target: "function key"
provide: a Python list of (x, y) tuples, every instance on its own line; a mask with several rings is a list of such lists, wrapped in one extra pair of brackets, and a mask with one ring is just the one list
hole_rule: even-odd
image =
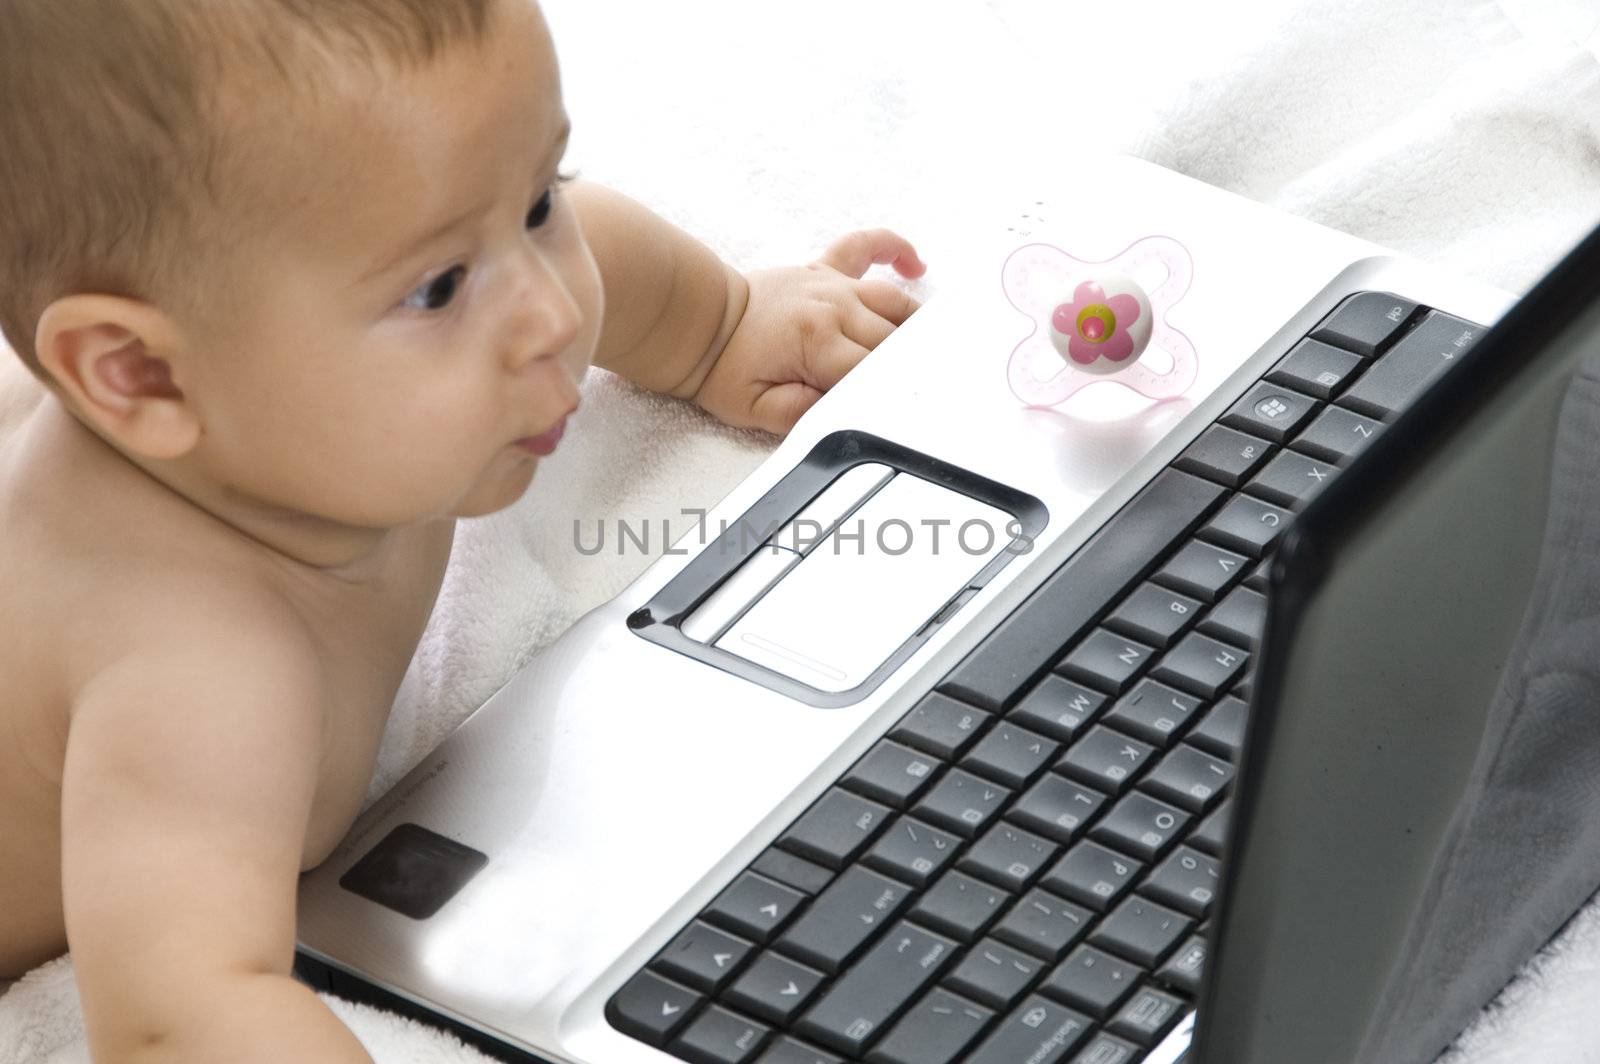
[(1266, 458), (1274, 446), (1266, 441), (1220, 425), (1212, 425), (1172, 463), (1178, 468), (1216, 481), (1232, 488), (1238, 488), (1244, 481)]
[(1304, 339), (1266, 375), (1267, 380), (1289, 387), (1324, 400), (1330, 399), (1354, 374), (1362, 364), (1362, 360), (1356, 355), (1312, 339)]
[(1382, 422), (1368, 418), (1339, 406), (1333, 406), (1324, 410), (1294, 442), (1296, 449), (1337, 464), (1343, 463), (1356, 456), (1383, 428)]
[(677, 1054), (697, 1064), (742, 1064), (752, 1061), (771, 1032), (770, 1028), (754, 1022), (718, 1006), (713, 1005), (700, 1015), (685, 1031), (672, 1048)]
[(1193, 997), (1198, 995), (1208, 952), (1206, 939), (1198, 934), (1190, 937), (1168, 960), (1156, 974), (1159, 980), (1177, 988)]
[(1123, 1007), (1109, 1025), (1109, 1030), (1147, 1046), (1152, 1046), (1181, 1019), (1188, 1007), (1181, 999), (1153, 987), (1147, 986), (1138, 991)]
[(942, 693), (934, 692), (926, 696), (904, 717), (890, 734), (891, 738), (946, 760), (953, 760), (976, 739), (990, 719), (988, 714)]
[(636, 975), (607, 1003), (607, 1017), (619, 1030), (656, 1046), (664, 1045), (689, 1018), (692, 1013), (704, 1000), (699, 994), (647, 970)]
[(1288, 388), (1269, 382), (1258, 382), (1219, 419), (1227, 425), (1280, 444), (1284, 443), (1303, 425), (1308, 422), (1320, 404), (1317, 400)]
[(1385, 348), (1394, 336), (1417, 309), (1417, 304), (1381, 292), (1363, 292), (1350, 297), (1330, 314), (1311, 334), (1312, 338), (1347, 350), (1370, 358)]
[(967, 1060), (964, 1064), (1015, 1064), (1021, 1060), (1031, 1064), (1060, 1064), (1088, 1035), (1091, 1022), (1086, 1016), (1034, 994), (1011, 1012)]
[(1340, 404), (1375, 418), (1388, 419), (1405, 407), (1433, 380), (1474, 344), (1483, 330), (1478, 326), (1437, 311), (1432, 311), (1364, 375), (1340, 400)]
[(1144, 1051), (1134, 1045), (1112, 1035), (1103, 1032), (1093, 1037), (1078, 1056), (1074, 1057), (1070, 1064), (1131, 1064), (1142, 1056)]

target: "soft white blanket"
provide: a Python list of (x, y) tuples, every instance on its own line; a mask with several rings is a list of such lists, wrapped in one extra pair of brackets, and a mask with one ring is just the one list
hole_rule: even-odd
[[(820, 0), (781, 5), (732, 0), (546, 0), (575, 126), (572, 162), (692, 231), (742, 269), (808, 260), (846, 229), (889, 224), (918, 242), (931, 271), (914, 293), (937, 295), (941, 262), (961, 253), (952, 222), (1046, 198), (1055, 174), (1086, 161), (1085, 136), (1337, 228), (1520, 292), (1600, 217), (1600, 0), (1525, 0), (1449, 5), (1432, 0), (1251, 0), (1220, 5), (1134, 0), (1092, 5), (1051, 0), (980, 0), (937, 5), (908, 0)], [(617, 593), (663, 549), (662, 522), (686, 532), (685, 508), (709, 508), (761, 461), (777, 441), (760, 433), (729, 430), (693, 409), (594, 370), (566, 440), (520, 503), (500, 515), (463, 524), (438, 608), (397, 702), (370, 795), (381, 794), (524, 662), (586, 611)], [(1600, 906), (1591, 906), (1536, 959), (1444, 1058), (1450, 1064), (1600, 1060)], [(0, 1063), (87, 1061), (69, 957), (39, 967), (0, 999)], [(381, 1063), (485, 1061), (450, 1036), (377, 1010), (328, 999)], [(575, 547), (575, 522), (592, 545), (596, 520), (652, 528), (650, 552), (583, 554)]]

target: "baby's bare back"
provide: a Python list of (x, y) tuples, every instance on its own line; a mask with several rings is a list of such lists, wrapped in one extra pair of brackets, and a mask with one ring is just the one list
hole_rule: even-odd
[[(7, 680), (0, 706), (0, 885), (0, 978), (12, 977), (68, 949), (63, 912), (62, 790), (75, 707), (114, 670), (143, 659), (193, 650), (197, 676), (222, 654), (247, 657), (257, 650), (275, 663), (303, 656), (321, 727), (301, 751), (260, 751), (317, 766), (313, 799), (298, 842), (302, 870), (320, 862), (344, 834), (365, 796), (384, 722), (433, 602), (449, 551), (452, 524), (444, 522), (396, 534), (388, 554), (363, 582), (334, 579), (287, 560), (205, 514), (126, 461), (72, 419), (0, 349), (0, 569), (0, 675)], [(164, 646), (162, 633), (205, 632), (202, 646)], [(171, 755), (164, 748), (159, 771), (205, 756), (203, 749)], [(173, 705), (174, 737), (188, 734), (181, 715), (205, 711), (205, 706)], [(172, 868), (173, 882), (204, 896), (208, 883)], [(149, 854), (160, 860), (164, 825), (150, 823)], [(293, 882), (281, 885), (292, 902)]]

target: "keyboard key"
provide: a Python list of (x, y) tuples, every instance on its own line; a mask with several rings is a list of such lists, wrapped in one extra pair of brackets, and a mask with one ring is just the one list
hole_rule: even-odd
[(804, 894), (746, 871), (716, 899), (704, 914), (705, 918), (737, 935), (761, 943), (766, 943), (777, 929), (781, 927), (805, 900)]
[(1001, 721), (961, 760), (963, 768), (989, 777), (1011, 788), (1021, 788), (1055, 758), (1059, 748), (1057, 742), (1008, 721)]
[(929, 891), (925, 892), (910, 915), (913, 919), (943, 933), (967, 942), (975, 940), (1004, 910), (1011, 897), (1009, 893), (956, 871), (945, 874)]
[(1244, 576), (1248, 566), (1248, 559), (1244, 556), (1200, 540), (1195, 540), (1186, 544), (1153, 576), (1154, 580), (1182, 593), (1209, 602), (1214, 601), (1226, 587)]
[(990, 782), (960, 769), (951, 769), (924, 797), (914, 811), (916, 816), (968, 838), (974, 838), (997, 817), (1012, 793), (1009, 789)]
[(1157, 978), (1171, 986), (1178, 988), (1192, 997), (1198, 996), (1208, 952), (1207, 941), (1200, 935), (1193, 935), (1175, 952), (1157, 973)]
[(1183, 914), (1134, 895), (1124, 900), (1112, 913), (1105, 917), (1091, 935), (1091, 943), (1147, 968), (1154, 968), (1171, 947), (1193, 927), (1193, 921)]
[(973, 707), (941, 693), (935, 692), (924, 697), (900, 722), (890, 734), (891, 738), (946, 760), (954, 760), (975, 740), (991, 719), (989, 715)]
[(811, 967), (831, 973), (837, 971), (872, 935), (897, 916), (910, 900), (910, 889), (863, 867), (855, 866), (848, 869), (792, 924), (778, 941), (778, 948)]
[(1255, 558), (1263, 556), (1293, 517), (1289, 511), (1247, 495), (1237, 495), (1231, 499), (1199, 533), (1204, 538)]
[(1265, 379), (1327, 401), (1347, 383), (1363, 364), (1362, 359), (1351, 353), (1310, 338), (1301, 341), (1266, 375)]
[(995, 928), (994, 937), (1053, 963), (1059, 961), (1069, 948), (1086, 932), (1095, 916), (1091, 911), (1061, 899), (1044, 890), (1035, 889), (1019, 900)]
[(1058, 1064), (1088, 1035), (1090, 1023), (1087, 1017), (1036, 995), (1029, 998), (1011, 1012), (967, 1060), (965, 1064)]
[(1240, 698), (1230, 696), (1219, 701), (1187, 736), (1187, 741), (1214, 755), (1233, 761), (1237, 760), (1243, 744), (1248, 711), (1248, 705)]
[(1055, 968), (1039, 989), (1098, 1019), (1104, 1019), (1138, 986), (1143, 972), (1136, 966), (1088, 945), (1079, 945), (1067, 959)]
[(1246, 486), (1249, 493), (1286, 507), (1298, 508), (1304, 505), (1326, 485), (1336, 470), (1332, 464), (1300, 454), (1293, 450), (1283, 450)]
[(882, 740), (857, 762), (841, 782), (846, 786), (875, 800), (903, 809), (928, 783), (942, 765), (937, 759), (889, 740)]
[(1270, 559), (1261, 562), (1254, 568), (1245, 582), (1245, 586), (1264, 594), (1270, 590)]
[(1153, 677), (1207, 699), (1215, 698), (1244, 670), (1251, 657), (1249, 652), (1192, 632), (1159, 661), (1152, 673)]
[(1339, 404), (1371, 417), (1388, 420), (1405, 407), (1434, 379), (1453, 363), (1454, 359), (1470, 348), (1483, 331), (1480, 327), (1438, 311), (1430, 311), (1414, 329), (1399, 340), (1394, 347), (1345, 393)]
[(771, 1022), (787, 1025), (815, 994), (825, 978), (823, 974), (774, 953), (766, 952), (760, 955), (730, 987), (724, 996), (728, 1002)]
[(829, 869), (774, 847), (769, 847), (751, 866), (751, 870), (810, 895), (815, 895), (825, 888), (835, 874)]
[(1152, 583), (1145, 583), (1135, 590), (1105, 621), (1107, 627), (1157, 648), (1164, 648), (1199, 615), (1202, 604), (1197, 600)]
[(1190, 813), (1152, 798), (1139, 790), (1125, 796), (1091, 829), (1091, 838), (1146, 862), (1152, 860), (1183, 831), (1192, 818)]
[(1308, 422), (1320, 404), (1312, 398), (1276, 384), (1263, 381), (1254, 386), (1219, 419), (1226, 425), (1282, 445), (1301, 427)]
[(1213, 425), (1207, 429), (1172, 463), (1178, 468), (1218, 482), (1232, 488), (1238, 488), (1265, 459), (1274, 447), (1266, 441), (1220, 425)]
[(1417, 304), (1381, 292), (1363, 292), (1350, 297), (1332, 312), (1311, 334), (1312, 338), (1369, 357), (1380, 352), (1417, 309)]
[(675, 1053), (697, 1064), (741, 1064), (752, 1061), (771, 1032), (769, 1028), (713, 1004), (691, 1023), (673, 1047)]
[(826, 793), (778, 840), (778, 844), (807, 858), (837, 869), (855, 859), (891, 818), (893, 812), (887, 807), (834, 787)]
[(1383, 428), (1382, 422), (1368, 418), (1339, 406), (1332, 406), (1323, 411), (1310, 426), (1293, 441), (1296, 449), (1337, 464), (1342, 464), (1360, 453)]
[(1180, 846), (1158, 867), (1152, 872), (1140, 889), (1154, 900), (1181, 910), (1198, 919), (1204, 918), (1218, 891), (1220, 865), (1217, 860), (1186, 846)]
[(951, 1064), (978, 1035), (994, 1016), (992, 1011), (937, 987), (915, 1004), (889, 1033), (866, 1057), (869, 1064)]
[(1055, 842), (1001, 821), (975, 843), (960, 862), (960, 869), (1013, 892), (1023, 890), (1055, 857), (1059, 849)]
[(946, 985), (959, 992), (998, 1009), (1007, 1008), (1023, 994), (1042, 972), (1045, 966), (1040, 960), (1003, 944), (992, 938), (987, 938), (967, 952), (958, 966), (946, 981)]
[(1154, 987), (1146, 986), (1138, 991), (1122, 1008), (1109, 1024), (1111, 1031), (1148, 1047), (1153, 1045), (1182, 1018), (1187, 1008), (1182, 1000)]
[(625, 1033), (656, 1046), (662, 1046), (681, 1028), (704, 999), (693, 991), (647, 970), (634, 976), (610, 1002), (606, 1010), (607, 1018)]
[(1142, 1049), (1112, 1035), (1101, 1033), (1094, 1036), (1078, 1056), (1073, 1059), (1069, 1064), (1130, 1064), (1143, 1053)]
[(1225, 801), (1214, 810), (1186, 840), (1187, 844), (1214, 857), (1222, 858), (1231, 821), (1232, 799)]
[(842, 1059), (830, 1053), (826, 1053), (793, 1038), (785, 1037), (773, 1043), (759, 1059), (756, 1064), (843, 1064)]
[(1229, 763), (1202, 752), (1184, 742), (1173, 749), (1139, 784), (1140, 789), (1196, 814), (1203, 813), (1219, 800), (1233, 777), (1233, 768)]
[(1106, 724), (1161, 747), (1168, 745), (1173, 735), (1201, 704), (1197, 698), (1154, 680), (1146, 678), (1119, 700), (1103, 719)]
[(1198, 630), (1233, 645), (1253, 650), (1258, 646), (1266, 624), (1266, 596), (1246, 587), (1237, 587), (1202, 620)]
[(653, 962), (652, 966), (668, 977), (705, 992), (713, 993), (719, 990), (730, 980), (752, 949), (751, 943), (728, 934), (700, 921), (696, 920), (670, 943)]
[(1224, 494), (1223, 487), (1179, 470), (1166, 469), (1155, 478), (973, 650), (948, 676), (940, 688), (975, 705), (997, 711), (1010, 708), (1072, 641), (1171, 546), (1196, 528)]
[(843, 975), (801, 1019), (796, 1029), (800, 1034), (852, 1056), (860, 1056), (869, 1040), (891, 1021), (935, 979), (955, 953), (955, 943), (903, 921), (895, 926)]
[(1143, 868), (1141, 863), (1092, 842), (1085, 841), (1077, 844), (1048, 872), (1041, 885), (1054, 893), (1064, 896), (1098, 911), (1103, 911), (1134, 884)]
[(900, 817), (881, 837), (864, 859), (865, 864), (897, 880), (920, 887), (925, 885), (945, 868), (954, 858), (962, 840), (958, 837), (909, 817)]
[(1051, 672), (1037, 684), (1008, 715), (1008, 719), (1060, 741), (1071, 741), (1107, 700), (1105, 695)]
[(1063, 675), (1112, 694), (1120, 694), (1149, 660), (1153, 649), (1103, 628), (1097, 629), (1071, 650), (1054, 668)]
[(1052, 773), (1047, 773), (1017, 801), (1007, 815), (1009, 819), (1064, 844), (1074, 841), (1079, 833), (1105, 802), (1105, 795)]
[(1098, 789), (1120, 794), (1148, 760), (1154, 748), (1101, 725), (1095, 725), (1077, 742), (1057, 764), (1056, 770)]

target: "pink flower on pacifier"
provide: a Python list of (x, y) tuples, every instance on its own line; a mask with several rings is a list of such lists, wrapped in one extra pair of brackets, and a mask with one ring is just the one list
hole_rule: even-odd
[(1108, 295), (1103, 287), (1095, 281), (1083, 281), (1074, 291), (1072, 301), (1055, 307), (1051, 321), (1055, 333), (1066, 341), (1067, 353), (1072, 361), (1086, 367), (1104, 358), (1112, 363), (1122, 363), (1134, 354), (1135, 343), (1132, 331), (1142, 314), (1141, 302), (1136, 296), (1126, 293)]

